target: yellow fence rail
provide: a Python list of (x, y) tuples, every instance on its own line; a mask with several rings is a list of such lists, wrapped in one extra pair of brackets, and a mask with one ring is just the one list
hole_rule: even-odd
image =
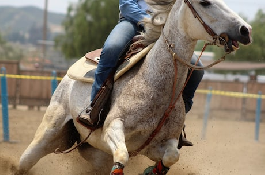
[[(6, 76), (8, 78), (23, 79), (28, 79), (43, 80), (52, 80), (55, 78), (52, 76), (38, 76), (22, 75), (6, 74), (7, 75), (1, 74), (0, 75), (1, 76)], [(62, 80), (62, 78), (60, 77), (56, 77), (57, 80)]]
[[(227, 96), (239, 98), (260, 98), (265, 99), (265, 95), (253, 94), (246, 93), (240, 92), (223, 91), (217, 90), (207, 90), (199, 89), (195, 92), (206, 94), (211, 93), (212, 95), (216, 95)], [(6, 74), (7, 75), (1, 74), (0, 75), (1, 76), (6, 76), (7, 78), (24, 79), (28, 79), (45, 80), (53, 80), (55, 77), (51, 76), (38, 76), (22, 75)], [(60, 77), (56, 77), (56, 79), (58, 80), (62, 80), (62, 78)]]
[(203, 90), (199, 89), (195, 92), (206, 94), (211, 93), (212, 95), (216, 95), (227, 96), (239, 98), (260, 98), (265, 99), (265, 95), (253, 94), (246, 93), (240, 92), (223, 91), (215, 90)]

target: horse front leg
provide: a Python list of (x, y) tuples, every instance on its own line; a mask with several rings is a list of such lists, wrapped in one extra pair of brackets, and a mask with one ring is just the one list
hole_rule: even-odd
[(148, 167), (144, 172), (143, 175), (166, 175), (169, 170), (169, 168), (179, 160), (179, 153), (177, 148), (178, 146), (178, 140), (174, 139), (171, 139), (166, 142), (166, 144), (162, 147), (165, 147), (161, 150), (165, 150), (163, 155), (162, 160), (158, 161), (155, 165), (155, 166)]
[(119, 119), (114, 119), (105, 130), (104, 140), (106, 141), (112, 152), (114, 163), (114, 165), (111, 171), (111, 175), (123, 175), (123, 169), (127, 162), (128, 162), (129, 156), (126, 146), (125, 141), (124, 129), (123, 122)]

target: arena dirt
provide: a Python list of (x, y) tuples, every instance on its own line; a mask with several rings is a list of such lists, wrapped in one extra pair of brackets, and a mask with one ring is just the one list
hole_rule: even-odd
[[(255, 122), (251, 122), (219, 119), (214, 117), (215, 113), (211, 113), (211, 118), (208, 122), (206, 138), (201, 140), (203, 121), (193, 112), (187, 115), (186, 126), (186, 131), (189, 139), (194, 143), (194, 147), (186, 147), (180, 150), (180, 161), (171, 168), (168, 174), (171, 175), (222, 175), (226, 174), (237, 175), (265, 175), (265, 122), (261, 123), (260, 128), (260, 140), (255, 142)], [(12, 109), (9, 110), (10, 136), (11, 143), (4, 142), (0, 142), (0, 175), (11, 175), (16, 171), (20, 155), (21, 155), (31, 141), (45, 111), (45, 108), (39, 111), (36, 109), (27, 111), (27, 107), (21, 107), (16, 110)], [(92, 174), (87, 171), (88, 164), (81, 156), (75, 151), (66, 155), (59, 155), (51, 154), (43, 158), (34, 166), (29, 175), (85, 175)], [(125, 170), (125, 175), (137, 175), (143, 172), (145, 168), (155, 163), (142, 156), (138, 156), (131, 159)], [(0, 132), (0, 140), (2, 140), (3, 133), (1, 127)], [(2, 117), (0, 117), (0, 126), (2, 126)], [(230, 115), (228, 111), (226, 115)]]

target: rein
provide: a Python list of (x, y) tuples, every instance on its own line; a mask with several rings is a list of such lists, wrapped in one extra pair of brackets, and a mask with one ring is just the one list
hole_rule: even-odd
[[(203, 48), (199, 57), (194, 65), (187, 61), (179, 58), (175, 52), (171, 49), (174, 47), (174, 44), (170, 44), (165, 36), (162, 27), (161, 33), (167, 46), (167, 50), (171, 53), (173, 60), (175, 73), (174, 76), (174, 80), (172, 94), (170, 103), (168, 107), (165, 111), (164, 114), (160, 120), (157, 127), (155, 129), (150, 135), (143, 145), (136, 150), (128, 153), (131, 156), (135, 156), (149, 144), (161, 129), (165, 122), (169, 117), (176, 103), (179, 99), (181, 96), (183, 91), (187, 84), (187, 83), (191, 76), (193, 71), (196, 70), (203, 70), (211, 67), (225, 60), (225, 56), (231, 52), (227, 52), (224, 56), (205, 67), (196, 66), (198, 63), (203, 53), (208, 45), (216, 45), (218, 40), (219, 40), (220, 44), (224, 45), (224, 46), (227, 50), (228, 46), (227, 42), (229, 37), (225, 34), (217, 35), (202, 19), (194, 8), (189, 0), (184, 0), (184, 1), (190, 9), (193, 14), (195, 18), (197, 18), (202, 25), (205, 29), (208, 34), (213, 37), (213, 42), (211, 43), (206, 43)], [(191, 70), (180, 92), (174, 100), (174, 98), (176, 95), (175, 88), (176, 90), (177, 79), (177, 75), (178, 69), (177, 64), (177, 60), (181, 63), (187, 66)]]
[(225, 60), (225, 56), (230, 53), (227, 53), (223, 56), (217, 60), (210, 64), (206, 66), (200, 67), (201, 66), (196, 66), (196, 65), (200, 59), (202, 55), (202, 53), (207, 49), (205, 48), (209, 45), (214, 45), (214, 43), (206, 43), (202, 49), (201, 53), (195, 65), (192, 64), (186, 60), (182, 59), (179, 57), (177, 55), (172, 49), (173, 48), (173, 44), (169, 44), (169, 43), (162, 30), (162, 34), (164, 38), (164, 40), (167, 46), (167, 50), (171, 53), (173, 60), (177, 60), (181, 63), (185, 65), (190, 69), (197, 70), (204, 70), (210, 68), (215, 65)]

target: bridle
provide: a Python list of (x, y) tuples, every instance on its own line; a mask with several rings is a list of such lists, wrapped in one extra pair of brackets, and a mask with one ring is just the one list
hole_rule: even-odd
[(189, 62), (178, 57), (176, 53), (172, 50), (174, 46), (174, 45), (169, 43), (169, 42), (165, 36), (162, 27), (161, 34), (163, 35), (165, 43), (166, 43), (167, 47), (167, 49), (171, 54), (174, 60), (176, 59), (177, 60), (188, 67), (189, 68), (195, 70), (202, 70), (207, 69), (225, 60), (225, 57), (226, 55), (231, 53), (231, 52), (227, 43), (229, 40), (229, 38), (227, 34), (225, 33), (218, 35), (212, 30), (212, 28), (207, 25), (203, 20), (198, 13), (194, 8), (191, 3), (190, 0), (184, 0), (184, 1), (191, 11), (196, 19), (200, 22), (208, 34), (213, 38), (213, 42), (211, 43), (206, 43), (202, 49), (201, 53), (198, 59), (198, 60), (201, 58), (202, 54), (205, 50), (207, 46), (212, 45), (217, 45), (218, 42), (225, 47), (225, 51), (226, 51), (225, 55), (223, 56), (219, 59), (208, 65), (204, 67), (202, 67), (196, 66), (197, 62), (195, 65), (193, 65)]
[(198, 20), (202, 25), (205, 29), (207, 33), (213, 37), (215, 41), (218, 37), (218, 35), (205, 23), (197, 12), (194, 8), (189, 0), (184, 0), (184, 3), (186, 3), (188, 7), (189, 7), (195, 18), (199, 19)]
[(227, 34), (224, 33), (220, 35), (217, 35), (203, 20), (198, 13), (194, 8), (191, 3), (190, 0), (184, 0), (184, 4), (185, 2), (193, 14), (195, 18), (199, 19), (198, 20), (202, 25), (206, 31), (211, 37), (212, 35), (213, 41), (213, 43), (210, 43), (216, 45), (218, 40), (219, 40), (220, 44), (226, 46), (224, 47), (228, 47), (227, 42), (228, 42), (228, 38)]

